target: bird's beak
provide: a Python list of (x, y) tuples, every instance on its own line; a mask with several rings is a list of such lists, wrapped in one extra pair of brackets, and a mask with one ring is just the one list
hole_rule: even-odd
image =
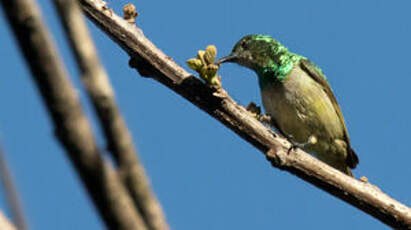
[(235, 62), (237, 58), (238, 57), (234, 54), (229, 54), (231, 55), (226, 56), (222, 58), (221, 58), (214, 63), (217, 64), (218, 64), (218, 65), (225, 62)]

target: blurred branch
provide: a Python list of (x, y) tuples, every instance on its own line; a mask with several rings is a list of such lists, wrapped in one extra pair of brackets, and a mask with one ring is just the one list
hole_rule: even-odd
[[(11, 211), (12, 217), (15, 224), (19, 230), (27, 230), (28, 228), (24, 213), (19, 196), (18, 192), (15, 186), (14, 180), (8, 167), (6, 158), (1, 141), (0, 144), (0, 178), (2, 182), (7, 203)], [(4, 229), (1, 226), (0, 229)]]
[(137, 229), (146, 230), (145, 225), (133, 205), (132, 201), (111, 165), (104, 161), (100, 154), (93, 136), (89, 122), (84, 114), (76, 91), (69, 80), (64, 67), (45, 25), (43, 24), (38, 6), (33, 0), (1, 0), (2, 4), (11, 27), (32, 73), (33, 78), (38, 87), (50, 114), (55, 126), (55, 132), (62, 145), (66, 148), (67, 154), (78, 171), (82, 180), (106, 224), (109, 229), (120, 229), (124, 230)]
[(0, 229), (3, 230), (17, 230), (17, 228), (5, 217), (1, 211), (0, 212)]
[(141, 75), (152, 77), (161, 83), (182, 96), (218, 120), (260, 150), (275, 167), (289, 172), (327, 192), (345, 201), (371, 215), (390, 226), (397, 229), (411, 228), (411, 212), (410, 208), (391, 198), (382, 192), (374, 185), (354, 179), (323, 163), (298, 149), (287, 154), (290, 144), (287, 140), (278, 136), (251, 116), (243, 107), (238, 105), (223, 89), (218, 90), (207, 87), (204, 83), (190, 74), (157, 48), (145, 37), (140, 29), (128, 23), (108, 9), (104, 2), (97, 0), (79, 0), (86, 15), (132, 57), (130, 64), (139, 71)]
[(168, 227), (161, 207), (155, 196), (151, 190), (149, 182), (144, 169), (138, 158), (132, 137), (116, 104), (115, 96), (106, 72), (101, 64), (93, 42), (90, 36), (80, 8), (79, 7), (77, 1), (67, 0), (54, 0), (71, 46), (82, 74), (82, 79), (88, 94), (96, 111), (102, 125), (109, 149), (117, 163), (119, 174), (130, 192), (135, 204), (139, 210), (149, 229), (154, 230), (166, 230)]

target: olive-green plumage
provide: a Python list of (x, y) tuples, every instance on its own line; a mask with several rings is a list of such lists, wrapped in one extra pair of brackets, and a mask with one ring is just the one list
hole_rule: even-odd
[(351, 176), (351, 169), (355, 168), (359, 161), (357, 156), (351, 147), (347, 129), (339, 106), (325, 76), (320, 69), (306, 58), (288, 51), (288, 49), (270, 36), (262, 35), (247, 35), (237, 42), (229, 56), (222, 58), (219, 62), (233, 62), (251, 69), (257, 73), (262, 96), (262, 101), (267, 114), (271, 116), (274, 126), (287, 137), (292, 137), (293, 141), (300, 143), (307, 142), (311, 135), (317, 138), (317, 143), (305, 145), (304, 150), (313, 154), (326, 163)]

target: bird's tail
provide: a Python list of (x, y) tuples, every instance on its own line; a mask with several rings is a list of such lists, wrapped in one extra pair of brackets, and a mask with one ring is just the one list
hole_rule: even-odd
[(354, 177), (351, 171), (351, 168), (344, 159), (333, 159), (325, 158), (321, 159), (320, 157), (320, 161), (321, 160), (332, 167), (352, 177)]
[(354, 175), (353, 175), (350, 167), (345, 167), (345, 171), (343, 171), (344, 173), (354, 178)]
[(357, 155), (354, 150), (350, 147), (348, 147), (347, 158), (347, 163), (350, 168), (354, 169), (359, 163), (359, 159)]

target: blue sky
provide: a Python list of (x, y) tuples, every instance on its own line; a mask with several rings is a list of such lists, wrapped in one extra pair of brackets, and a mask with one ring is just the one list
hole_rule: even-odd
[[(278, 39), (292, 51), (308, 57), (323, 69), (339, 101), (347, 123), (353, 146), (360, 157), (360, 164), (354, 173), (357, 177), (364, 176), (390, 195), (409, 206), (411, 202), (411, 186), (409, 182), (411, 156), (409, 148), (411, 71), (409, 56), (411, 49), (410, 1), (334, 1), (264, 1), (222, 0), (196, 1), (133, 1), (139, 12), (138, 24), (153, 42), (181, 65), (186, 66), (184, 61), (209, 44), (215, 44), (221, 56), (229, 53), (236, 41), (246, 34), (255, 33), (268, 34)], [(154, 189), (163, 206), (172, 229), (363, 229), (388, 229), (383, 224), (349, 205), (285, 172), (272, 168), (261, 153), (193, 105), (153, 80), (142, 78), (127, 65), (128, 56), (93, 25), (89, 24), (102, 60), (110, 76), (119, 104), (129, 126)], [(50, 120), (4, 18), (4, 14), (0, 10), (0, 59), (2, 74), (0, 81), (0, 103), (3, 107), (0, 117), (0, 135), (20, 191), (30, 226), (34, 229), (104, 229), (60, 144), (56, 142)], [(245, 105), (252, 101), (261, 104), (255, 73), (235, 65), (224, 65), (220, 72), (224, 88), (240, 103)], [(100, 131), (80, 82), (77, 70), (52, 5), (49, 0), (39, 0), (43, 13), (74, 82), (80, 93), (87, 113), (92, 118), (95, 132)], [(118, 13), (128, 1), (109, 0), (108, 4)], [(104, 140), (98, 135), (99, 144), (104, 148)], [(0, 208), (5, 211), (5, 204), (1, 199)]]

